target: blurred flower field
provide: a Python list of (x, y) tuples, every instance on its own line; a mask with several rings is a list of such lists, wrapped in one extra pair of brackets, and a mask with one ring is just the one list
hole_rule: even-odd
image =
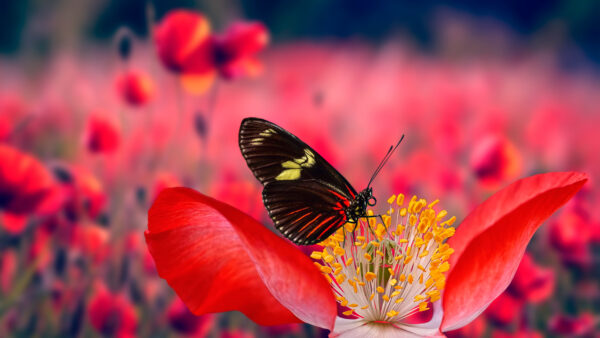
[[(250, 116), (261, 117), (285, 127), (314, 148), (360, 190), (364, 187), (387, 148), (405, 134), (403, 143), (372, 185), (381, 202), (394, 193), (417, 194), (431, 200), (440, 199), (449, 213), (460, 219), (494, 192), (519, 178), (545, 172), (578, 170), (591, 177), (581, 191), (540, 228), (532, 240), (510, 286), (471, 324), (447, 335), (451, 337), (491, 336), (495, 337), (598, 336), (600, 318), (600, 210), (595, 207), (600, 201), (600, 136), (600, 78), (596, 72), (571, 72), (558, 68), (551, 55), (529, 52), (517, 57), (456, 59), (420, 52), (406, 42), (391, 39), (378, 47), (361, 41), (268, 43), (268, 28), (258, 22), (235, 22), (222, 32), (210, 32), (209, 19), (172, 11), (154, 25), (154, 39), (143, 40), (124, 28), (116, 35), (113, 46), (98, 46), (82, 52), (63, 52), (32, 74), (21, 59), (0, 59), (0, 336), (65, 336), (322, 337), (328, 332), (302, 323), (262, 328), (236, 311), (194, 317), (159, 275), (144, 239), (149, 208), (161, 189), (185, 185), (238, 208), (271, 228), (272, 224), (261, 199), (262, 188), (245, 164), (237, 143), (240, 120)], [(207, 45), (188, 55), (194, 37), (206, 36)]]

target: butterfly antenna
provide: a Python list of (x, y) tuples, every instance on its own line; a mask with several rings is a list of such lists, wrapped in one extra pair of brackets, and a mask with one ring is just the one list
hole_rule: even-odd
[(389, 150), (388, 151), (378, 166), (375, 170), (367, 186), (369, 188), (371, 184), (382, 169), (387, 162), (391, 157), (391, 156), (398, 147), (404, 138), (404, 134), (403, 134), (398, 142), (395, 146), (390, 146)]

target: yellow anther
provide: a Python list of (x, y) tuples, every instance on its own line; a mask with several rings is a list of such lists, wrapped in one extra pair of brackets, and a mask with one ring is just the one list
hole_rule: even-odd
[(391, 310), (385, 314), (389, 317), (393, 317), (397, 315), (399, 313), (393, 310)]
[(370, 306), (366, 305), (362, 307), (360, 308), (364, 310), (366, 309)]
[(356, 237), (357, 241), (363, 242), (365, 241), (365, 237), (363, 236), (358, 236)]
[(372, 258), (370, 254), (366, 253), (365, 252), (364, 257), (367, 261), (370, 261)]
[(340, 256), (345, 254), (345, 250), (342, 248), (338, 246), (339, 247), (335, 247), (333, 252), (335, 253), (333, 254)]
[(417, 221), (417, 217), (415, 215), (411, 215), (409, 218), (409, 223), (411, 226), (415, 226), (415, 225)]
[(394, 285), (394, 289), (399, 290), (403, 288), (404, 287), (400, 285), (396, 285), (395, 287)]
[(412, 256), (407, 256), (404, 261), (404, 263), (405, 265), (409, 263), (412, 258)]
[(396, 257), (395, 255), (394, 260), (398, 261), (402, 259), (403, 256), (401, 255), (397, 256)]
[(405, 274), (401, 274), (399, 278), (400, 282), (404, 282), (406, 279), (406, 278)]
[(419, 304), (419, 311), (421, 312), (429, 310), (428, 306), (427, 308), (428, 303), (427, 302), (423, 302)]
[(352, 264), (353, 260), (353, 258), (351, 257), (347, 259), (345, 263), (346, 268), (347, 267), (351, 264)]
[(412, 274), (409, 274), (407, 278), (408, 283), (411, 284), (413, 283), (413, 278)]
[(395, 302), (396, 304), (400, 303), (404, 301), (404, 298), (398, 298)]
[(401, 206), (404, 202), (404, 196), (403, 194), (399, 194), (397, 197), (396, 202), (398, 206)]
[(429, 251), (427, 250), (425, 250), (417, 256), (420, 258), (422, 258), (428, 255), (429, 253)]
[(423, 271), (424, 272), (425, 272), (425, 268), (420, 264), (418, 264), (417, 268)]
[(387, 295), (383, 295), (382, 298), (384, 301), (389, 301), (390, 299), (391, 298)]
[(354, 303), (352, 304), (346, 305), (349, 307), (353, 308), (358, 306), (359, 305)]
[(390, 286), (391, 284), (393, 287), (396, 283), (397, 285), (397, 280), (393, 278), (389, 281)]
[(384, 255), (382, 251), (378, 250), (376, 250), (376, 254), (382, 256), (380, 257), (384, 257)]
[(330, 263), (334, 261), (335, 259), (336, 258), (332, 255), (327, 255), (323, 257), (323, 259), (326, 263)]
[(342, 269), (342, 267), (337, 267), (333, 272), (334, 275), (336, 275), (340, 273)]
[(441, 273), (448, 271), (450, 266), (448, 262), (446, 262), (442, 263), (439, 267), (439, 272), (443, 272)]
[(376, 290), (377, 290), (378, 293), (383, 293), (385, 291), (383, 287), (379, 286), (378, 286)]
[(320, 271), (321, 269), (321, 272), (325, 274), (329, 274), (332, 273), (332, 269), (330, 267), (326, 266), (321, 266)]
[(360, 275), (360, 270), (361, 272), (360, 267), (359, 265), (356, 269), (356, 275)]
[(351, 310), (345, 311), (343, 313), (344, 315), (349, 316), (353, 314), (354, 310), (350, 309)]
[(432, 207), (439, 203), (439, 199), (437, 199), (435, 200), (428, 205), (428, 208), (434, 208)]
[(392, 195), (389, 199), (388, 197), (388, 201), (387, 199), (388, 204), (392, 204), (395, 200), (396, 199), (396, 195)]
[(426, 296), (422, 295), (416, 295), (414, 298), (414, 302), (418, 302), (423, 300), (426, 299)]
[(445, 225), (452, 226), (456, 220), (456, 218), (457, 217), (453, 216), (451, 218), (446, 221), (441, 223), (441, 225)]
[(406, 208), (402, 208), (400, 211), (400, 215), (401, 217), (405, 217), (407, 214), (407, 210)]
[(329, 275), (324, 275), (324, 276), (330, 285), (333, 282)]
[(394, 291), (393, 293), (392, 291), (391, 297), (393, 297), (397, 296), (402, 292), (400, 291)]
[(412, 249), (413, 248), (409, 246), (406, 250), (406, 254), (408, 257), (411, 253)]
[(377, 277), (375, 273), (368, 271), (365, 275), (365, 280), (369, 282), (373, 280)]
[(371, 241), (370, 244), (376, 247), (379, 247), (380, 245), (380, 243), (376, 241)]
[(408, 239), (401, 239), (397, 242), (402, 243), (408, 243)]
[(448, 213), (446, 210), (441, 210), (437, 215), (436, 219), (439, 221), (440, 220), (444, 218)]
[(374, 298), (375, 294), (373, 293), (372, 293), (369, 298), (369, 301), (372, 301)]
[(313, 251), (310, 256), (313, 260), (314, 259), (320, 260), (322, 257), (322, 252), (317, 251)]
[(342, 274), (340, 274), (335, 277), (336, 281), (340, 284), (344, 282), (346, 278), (346, 275)]

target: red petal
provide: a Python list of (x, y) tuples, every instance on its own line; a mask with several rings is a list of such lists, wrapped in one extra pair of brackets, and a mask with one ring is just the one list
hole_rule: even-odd
[(265, 48), (269, 41), (269, 33), (265, 26), (259, 22), (237, 22), (230, 26), (225, 35), (222, 42), (222, 47), (227, 55), (238, 58), (251, 56)]
[(169, 188), (160, 193), (149, 212), (149, 222), (146, 240), (157, 267), (159, 275), (167, 281), (194, 314), (239, 310), (261, 325), (274, 325), (302, 321), (325, 328), (333, 328), (336, 312), (336, 304), (330, 287), (308, 258), (292, 245), (277, 236), (249, 216), (230, 206), (187, 188)]
[(493, 195), (469, 214), (458, 228), (455, 235), (448, 243), (456, 251), (450, 259), (451, 266), (443, 298), (444, 315), (442, 330), (451, 330), (465, 325), (475, 318), (495, 298), (508, 286), (514, 275), (526, 247), (534, 233), (544, 220), (570, 199), (582, 186), (587, 180), (587, 174), (568, 172), (542, 174), (519, 180)]

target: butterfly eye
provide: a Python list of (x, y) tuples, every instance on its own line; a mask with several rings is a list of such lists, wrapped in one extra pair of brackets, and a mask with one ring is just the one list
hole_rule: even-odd
[(368, 205), (371, 206), (375, 206), (377, 202), (376, 198), (373, 196), (371, 196), (367, 202)]

